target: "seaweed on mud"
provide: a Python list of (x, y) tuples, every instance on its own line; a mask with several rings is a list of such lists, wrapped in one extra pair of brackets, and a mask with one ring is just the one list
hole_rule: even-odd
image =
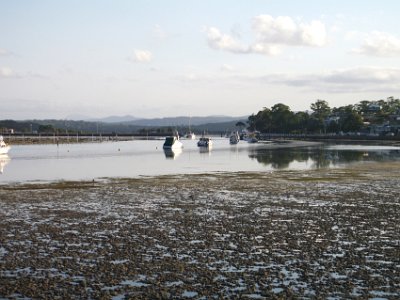
[(31, 184), (0, 189), (0, 298), (138, 298), (142, 299), (169, 298), (256, 298), (267, 299), (290, 298), (379, 298), (394, 299), (399, 298), (399, 224), (400, 200), (398, 166), (373, 165), (343, 169), (258, 173), (228, 173), (150, 177), (131, 179), (104, 179), (100, 182), (71, 182)]
[(73, 189), (86, 189), (92, 187), (94, 187), (99, 184), (98, 182), (93, 180), (94, 181), (61, 181), (45, 183), (12, 184), (4, 185), (0, 185), (0, 190), (12, 191), (23, 190), (37, 190), (50, 189), (54, 190)]

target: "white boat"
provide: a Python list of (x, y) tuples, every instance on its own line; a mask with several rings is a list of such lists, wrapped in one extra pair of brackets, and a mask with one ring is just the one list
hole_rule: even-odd
[(258, 141), (257, 136), (256, 138), (256, 133), (253, 132), (248, 134), (247, 135), (245, 138), (245, 140), (249, 143), (257, 143)]
[(196, 138), (196, 134), (195, 136), (194, 132), (191, 131), (191, 118), (190, 116), (189, 123), (189, 131), (185, 136), (185, 138), (193, 140), (197, 139)]
[(183, 144), (179, 141), (179, 136), (175, 135), (177, 136), (167, 136), (163, 145), (163, 149), (179, 149), (183, 148)]
[(3, 136), (0, 136), (0, 155), (3, 154), (7, 154), (11, 147), (4, 142)]
[(236, 132), (232, 132), (229, 138), (229, 141), (231, 145), (234, 145), (239, 143), (240, 139), (240, 137), (237, 131)]
[(198, 142), (198, 144), (197, 142), (198, 147), (210, 147), (212, 146), (212, 142), (211, 138), (205, 137), (201, 137)]
[(190, 132), (186, 134), (185, 137), (185, 138), (193, 140), (196, 139), (196, 135), (192, 132)]

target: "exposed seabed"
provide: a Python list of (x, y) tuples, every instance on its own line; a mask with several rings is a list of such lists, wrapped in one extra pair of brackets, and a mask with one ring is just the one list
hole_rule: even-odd
[(69, 298), (141, 299), (174, 298), (212, 299), (229, 298), (259, 299), (288, 298), (325, 298), (338, 299), (361, 298), (398, 299), (400, 295), (400, 167), (400, 163), (366, 163), (352, 168), (325, 169), (301, 171), (276, 171), (264, 173), (223, 173), (219, 174), (167, 176), (132, 179), (108, 179), (92, 182), (65, 182), (0, 186), (0, 298), (22, 299), (31, 298), (64, 299)]

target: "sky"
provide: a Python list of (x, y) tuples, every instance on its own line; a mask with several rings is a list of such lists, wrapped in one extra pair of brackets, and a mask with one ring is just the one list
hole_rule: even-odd
[(85, 0), (34, 0), (0, 0), (0, 119), (61, 119), (85, 116), (95, 118), (117, 115), (130, 115), (140, 118), (219, 115), (246, 116), (278, 103), (284, 103), (294, 111), (310, 110), (310, 104), (320, 99), (327, 101), (332, 108), (355, 103), (364, 100), (379, 100), (392, 96), (398, 99), (400, 91), (400, 0), (331, 1), (247, 0)]

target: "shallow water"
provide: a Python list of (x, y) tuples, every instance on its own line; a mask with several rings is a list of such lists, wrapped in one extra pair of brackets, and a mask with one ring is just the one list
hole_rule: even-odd
[(286, 144), (265, 143), (251, 144), (243, 142), (233, 146), (225, 138), (215, 138), (212, 149), (202, 149), (198, 148), (195, 140), (181, 140), (184, 147), (179, 151), (166, 151), (162, 149), (163, 140), (139, 140), (112, 142), (72, 144), (22, 145), (14, 145), (7, 156), (0, 156), (0, 183), (40, 181), (69, 180), (89, 180), (105, 177), (132, 177), (177, 174), (188, 174), (218, 172), (259, 171), (271, 171), (277, 169), (304, 170), (320, 168), (332, 168), (344, 166), (355, 162), (396, 160), (400, 160), (400, 147), (387, 146), (331, 145), (317, 145), (313, 143), (297, 142)]

